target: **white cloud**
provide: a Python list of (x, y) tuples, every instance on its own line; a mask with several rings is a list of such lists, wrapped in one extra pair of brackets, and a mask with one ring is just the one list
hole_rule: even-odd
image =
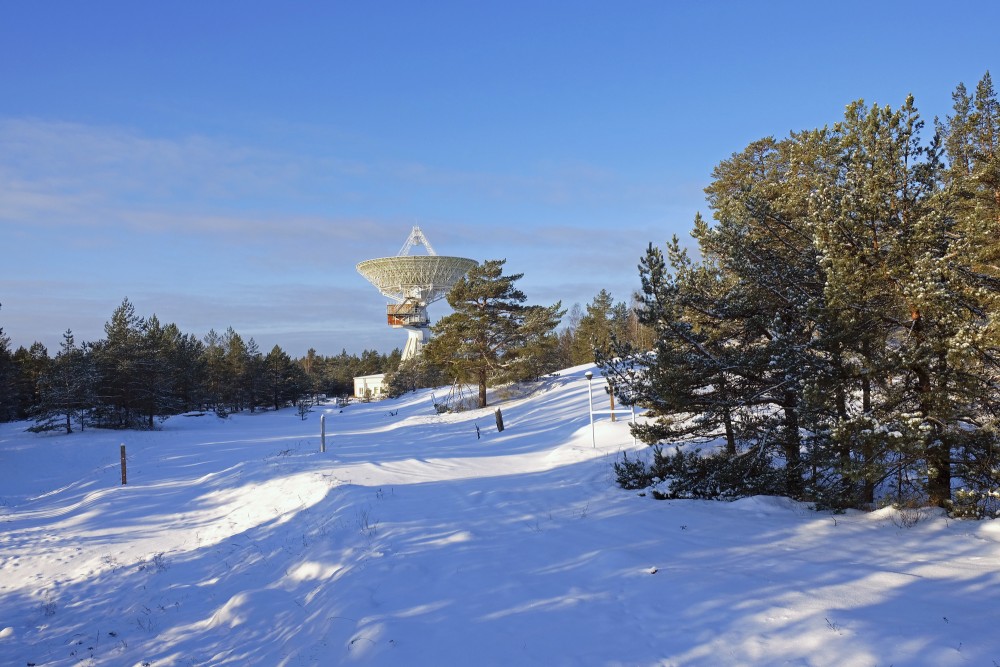
[(317, 146), (312, 153), (290, 152), (202, 136), (152, 137), (132, 129), (43, 120), (0, 118), (0, 227), (17, 252), (6, 256), (0, 279), (5, 307), (0, 323), (22, 345), (38, 339), (56, 342), (68, 326), (93, 340), (121, 299), (129, 296), (141, 312), (179, 323), (184, 332), (199, 334), (231, 325), (243, 334), (303, 339), (330, 331), (337, 349), (367, 347), (367, 340), (401, 344), (382, 323), (383, 298), (353, 270), (357, 261), (395, 254), (413, 224), (421, 224), (439, 253), (482, 258), (507, 257), (510, 272), (525, 272), (524, 286), (532, 303), (586, 302), (604, 286), (623, 299), (637, 283), (635, 263), (649, 241), (661, 243), (672, 233), (657, 219), (670, 192), (653, 181), (634, 183), (607, 168), (572, 162), (548, 162), (523, 170), (492, 171), (489, 160), (475, 170), (381, 157), (364, 160), (336, 154), (335, 146)]

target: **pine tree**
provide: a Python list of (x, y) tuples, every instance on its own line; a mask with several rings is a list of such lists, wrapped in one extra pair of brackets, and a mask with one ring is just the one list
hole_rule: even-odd
[(95, 378), (86, 348), (77, 346), (72, 332), (68, 329), (64, 334), (60, 350), (47, 372), (40, 379), (40, 400), (34, 411), (35, 426), (31, 430), (35, 431), (64, 430), (67, 434), (72, 433), (72, 425), (75, 418), (83, 429), (85, 421), (84, 412), (93, 406)]
[(16, 370), (16, 378), (18, 402), (16, 408), (16, 415), (18, 419), (29, 419), (35, 411), (41, 399), (40, 392), (40, 380), (50, 369), (52, 361), (48, 354), (47, 348), (41, 343), (36, 341), (28, 348), (20, 347), (13, 353), (13, 359)]
[(993, 516), (1000, 513), (1000, 503), (991, 492), (1000, 485), (996, 462), (1000, 457), (1000, 336), (1000, 243), (996, 242), (1000, 235), (1000, 106), (988, 71), (976, 87), (973, 97), (961, 83), (953, 95), (954, 115), (938, 126), (943, 142), (948, 165), (944, 173), (945, 188), (943, 194), (953, 206), (955, 221), (948, 233), (942, 277), (956, 301), (949, 319), (963, 323), (953, 329), (947, 355), (956, 364), (955, 387), (965, 397), (959, 401), (970, 406), (966, 413), (956, 416), (959, 423), (951, 429), (957, 464), (956, 472), (964, 484), (956, 500), (966, 506), (961, 511), (968, 514)]
[[(832, 136), (837, 146), (836, 172), (814, 198), (811, 214), (815, 241), (826, 278), (824, 293), (828, 306), (822, 319), (825, 347), (837, 355), (841, 370), (826, 387), (837, 396), (836, 423), (830, 428), (834, 446), (844, 453), (839, 465), (844, 474), (861, 480), (861, 501), (871, 503), (875, 487), (892, 474), (897, 478), (896, 495), (906, 495), (903, 482), (912, 479), (910, 472), (926, 453), (920, 438), (899, 419), (899, 406), (909, 400), (900, 389), (914, 384), (898, 380), (901, 369), (899, 331), (915, 322), (902, 294), (915, 268), (912, 262), (917, 253), (914, 231), (922, 220), (928, 219), (935, 174), (918, 137), (921, 123), (910, 98), (899, 110), (856, 102), (848, 106), (844, 121), (836, 125)], [(861, 393), (860, 405), (844, 401), (845, 397)], [(909, 433), (908, 437), (885, 438), (885, 433)], [(920, 324), (912, 332), (922, 336)]]
[(173, 370), (174, 385), (173, 389), (176, 410), (191, 410), (199, 408), (204, 403), (204, 391), (206, 368), (204, 360), (204, 346), (194, 335), (181, 333), (176, 323), (165, 326), (165, 336), (168, 343), (166, 353), (166, 361)]
[(99, 376), (98, 401), (95, 417), (100, 425), (115, 428), (126, 428), (139, 425), (142, 418), (137, 406), (138, 394), (136, 364), (139, 354), (142, 320), (135, 313), (134, 307), (126, 297), (113, 313), (111, 318), (105, 325), (105, 339), (95, 343), (94, 352)]
[(134, 371), (137, 375), (134, 379), (136, 408), (143, 417), (146, 428), (154, 429), (156, 417), (163, 418), (181, 411), (183, 403), (177, 391), (179, 370), (177, 364), (176, 353), (180, 344), (180, 335), (175, 325), (162, 326), (156, 316), (153, 315), (141, 322), (138, 356), (135, 360)]
[(815, 445), (802, 438), (816, 418), (814, 407), (806, 401), (805, 390), (809, 379), (821, 371), (822, 359), (813, 345), (816, 333), (812, 312), (822, 309), (822, 279), (805, 217), (812, 188), (820, 176), (811, 169), (825, 145), (821, 135), (799, 134), (779, 142), (770, 138), (755, 142), (714, 169), (713, 182), (706, 190), (716, 225), (696, 224), (694, 234), (703, 255), (714, 259), (729, 287), (708, 310), (724, 320), (728, 338), (727, 391), (731, 389), (735, 405), (752, 423), (753, 440), (765, 450), (773, 450), (784, 462), (787, 494), (798, 498), (804, 493), (807, 465), (802, 455)]
[(245, 384), (244, 380), (247, 370), (248, 352), (242, 337), (230, 326), (223, 337), (223, 346), (225, 351), (224, 368), (223, 394), (230, 412), (240, 412), (246, 407)]
[(227, 397), (228, 385), (231, 380), (227, 372), (224, 339), (212, 328), (202, 341), (203, 348), (204, 380), (203, 395), (206, 406), (214, 410), (216, 414), (223, 417), (228, 414), (226, 401)]
[(419, 388), (438, 387), (448, 383), (447, 375), (444, 368), (437, 365), (424, 353), (400, 362), (394, 370), (388, 372), (384, 381), (384, 385), (387, 395), (394, 398)]
[(516, 347), (511, 350), (511, 362), (502, 374), (497, 375), (496, 379), (502, 381), (519, 382), (535, 380), (548, 373), (563, 367), (559, 355), (559, 338), (554, 332), (564, 313), (561, 309), (561, 302), (547, 307), (534, 305), (525, 307)]
[(640, 322), (657, 333), (655, 355), (650, 356), (633, 344), (615, 346), (610, 355), (599, 354), (597, 358), (617, 393), (627, 404), (638, 403), (648, 407), (655, 421), (636, 426), (636, 435), (647, 442), (692, 438), (711, 439), (722, 429), (729, 455), (737, 454), (737, 431), (733, 416), (737, 401), (730, 387), (736, 378), (727, 370), (733, 365), (730, 358), (735, 331), (716, 309), (718, 300), (728, 290), (719, 273), (707, 264), (695, 267), (675, 236), (668, 246), (668, 258), (651, 244), (640, 262), (641, 296), (637, 310)]
[(602, 289), (586, 307), (585, 312), (575, 317), (574, 333), (571, 351), (573, 365), (594, 362), (595, 350), (607, 355), (611, 348), (612, 339), (629, 340), (630, 312), (626, 304), (615, 302), (610, 293)]
[(0, 422), (5, 422), (14, 419), (16, 414), (16, 407), (19, 401), (16, 380), (17, 375), (16, 369), (10, 349), (11, 340), (0, 327)]
[(155, 314), (147, 319), (137, 316), (133, 306), (126, 297), (105, 326), (106, 339), (92, 346), (100, 381), (96, 416), (102, 425), (120, 428), (154, 428), (156, 418), (175, 414), (183, 408), (184, 402), (178, 391), (180, 354), (180, 348), (191, 345), (185, 341), (175, 325), (162, 326)]
[(245, 399), (252, 414), (263, 404), (265, 392), (264, 388), (266, 372), (264, 357), (260, 351), (257, 342), (251, 337), (246, 343), (244, 367), (242, 381)]
[(572, 348), (572, 363), (575, 365), (593, 362), (595, 350), (609, 351), (611, 337), (611, 329), (610, 318), (614, 302), (610, 293), (602, 289), (586, 307), (585, 313), (579, 317)]
[(562, 315), (559, 302), (549, 307), (525, 306), (526, 295), (515, 286), (524, 274), (503, 275), (504, 260), (487, 260), (473, 269), (454, 285), (447, 298), (454, 312), (440, 320), (433, 328), (435, 336), (423, 351), (436, 363), (447, 367), (457, 381), (470, 381), (478, 385), (478, 403), (481, 408), (487, 406), (487, 387), (490, 382), (517, 379), (523, 370), (532, 366), (532, 344), (543, 342), (545, 336), (553, 331)]
[(877, 487), (893, 481), (897, 496), (919, 491), (934, 505), (950, 506), (957, 455), (963, 480), (992, 478), (985, 461), (996, 460), (998, 397), (997, 249), (996, 112), (995, 96), (987, 76), (971, 99), (960, 86), (955, 95), (955, 114), (944, 126), (944, 142), (920, 140), (921, 121), (911, 97), (898, 109), (854, 103), (835, 127), (792, 134), (785, 140), (763, 139), (719, 164), (707, 192), (716, 222), (711, 226), (698, 219), (693, 232), (703, 260), (691, 263), (674, 240), (667, 261), (651, 246), (641, 268), (644, 295), (638, 312), (657, 332), (657, 355), (651, 359), (637, 356), (603, 364), (605, 371), (655, 411), (657, 423), (637, 429), (648, 440), (725, 432), (730, 455), (741, 445), (773, 453), (784, 462), (786, 494), (837, 505), (871, 503)]
[(299, 398), (308, 392), (308, 378), (301, 366), (293, 362), (287, 353), (282, 350), (279, 345), (275, 345), (266, 357), (264, 361), (266, 385), (273, 407), (277, 410), (286, 405), (296, 403)]

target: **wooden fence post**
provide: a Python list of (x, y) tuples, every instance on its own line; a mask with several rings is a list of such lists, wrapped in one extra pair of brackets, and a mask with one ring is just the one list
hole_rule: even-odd
[(504, 429), (504, 425), (501, 411), (498, 407), (495, 411), (496, 423), (498, 432), (502, 432)]
[(125, 444), (121, 444), (120, 447), (121, 478), (121, 484), (126, 486), (127, 482), (126, 461), (126, 448)]
[(326, 451), (325, 423), (325, 419), (326, 415), (324, 414), (320, 416), (321, 436), (321, 447), (320, 449), (321, 453)]

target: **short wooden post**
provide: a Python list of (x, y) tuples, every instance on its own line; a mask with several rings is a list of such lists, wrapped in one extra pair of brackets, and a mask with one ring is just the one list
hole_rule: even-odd
[(495, 412), (496, 422), (498, 432), (502, 432), (504, 429), (504, 425), (501, 411), (498, 407)]
[(616, 421), (615, 411), (615, 403), (613, 390), (609, 389), (610, 402), (611, 414), (611, 421), (614, 422)]
[(321, 444), (320, 451), (321, 453), (326, 451), (325, 430), (325, 414), (320, 416), (321, 436)]
[(120, 447), (121, 478), (121, 484), (126, 486), (127, 482), (126, 459), (126, 448), (125, 444), (121, 444)]

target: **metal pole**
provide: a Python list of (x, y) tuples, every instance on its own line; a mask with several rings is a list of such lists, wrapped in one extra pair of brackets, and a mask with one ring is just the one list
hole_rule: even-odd
[(592, 434), (592, 444), (595, 449), (596, 447), (596, 438), (594, 430), (593, 402), (592, 391), (592, 384), (593, 372), (588, 371), (584, 374), (588, 381), (589, 416)]
[[(633, 427), (635, 426), (636, 420), (635, 407), (634, 402), (631, 408), (631, 423)], [(634, 434), (634, 427), (632, 430), (633, 436), (633, 445), (637, 444), (636, 438)]]
[(320, 415), (321, 437), (321, 447), (320, 449), (321, 453), (326, 451), (325, 426), (325, 414)]

